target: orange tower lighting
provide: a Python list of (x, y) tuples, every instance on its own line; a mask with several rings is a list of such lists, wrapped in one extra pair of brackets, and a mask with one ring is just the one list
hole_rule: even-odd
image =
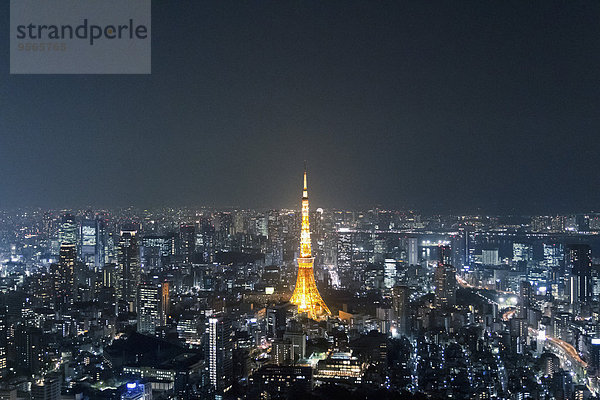
[(302, 201), (302, 219), (300, 249), (300, 256), (297, 260), (298, 262), (298, 274), (295, 288), (292, 296), (290, 302), (298, 307), (298, 313), (307, 313), (308, 317), (314, 320), (322, 319), (331, 314), (329, 309), (323, 300), (319, 292), (315, 282), (313, 266), (314, 262), (311, 251), (311, 242), (309, 220), (309, 209), (306, 167), (304, 173), (304, 185)]

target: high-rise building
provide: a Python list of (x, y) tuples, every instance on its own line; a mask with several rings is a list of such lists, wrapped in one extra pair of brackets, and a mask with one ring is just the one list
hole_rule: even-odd
[(97, 233), (96, 244), (96, 255), (97, 261), (96, 266), (103, 267), (107, 261), (106, 258), (106, 251), (107, 231), (106, 233), (107, 225), (107, 221), (99, 216), (96, 220)]
[(348, 287), (352, 280), (353, 273), (352, 272), (353, 247), (352, 232), (340, 229), (337, 234), (336, 253), (336, 263), (341, 285), (344, 287)]
[(571, 286), (572, 290), (571, 295), (573, 299), (583, 303), (591, 300), (593, 293), (591, 286), (592, 263), (591, 250), (590, 246), (586, 244), (572, 244), (567, 247), (566, 261), (567, 267), (573, 281)]
[(81, 224), (80, 231), (79, 252), (81, 261), (91, 269), (100, 264), (97, 250), (98, 240), (98, 229), (96, 220), (84, 220)]
[(434, 305), (437, 307), (444, 307), (453, 306), (456, 301), (456, 272), (454, 266), (447, 263), (451, 257), (450, 246), (439, 246), (439, 260), (434, 272), (435, 290)]
[(561, 244), (553, 243), (543, 243), (543, 251), (544, 263), (546, 267), (551, 268), (555, 268), (560, 266), (564, 259), (563, 251), (563, 247)]
[(549, 377), (553, 377), (554, 373), (560, 370), (560, 360), (558, 356), (552, 353), (543, 353), (540, 358), (542, 361), (542, 369), (544, 376)]
[(300, 331), (286, 331), (283, 335), (283, 340), (289, 341), (291, 344), (291, 360), (295, 362), (305, 357), (306, 355), (306, 334)]
[(117, 284), (117, 266), (114, 264), (106, 264), (102, 271), (102, 283), (104, 287), (112, 288), (116, 288)]
[(60, 246), (59, 260), (58, 264), (54, 264), (51, 268), (52, 278), (54, 290), (54, 297), (55, 305), (67, 304), (72, 302), (74, 299), (74, 280), (76, 257), (76, 247), (74, 243), (65, 243)]
[(59, 245), (66, 244), (71, 244), (75, 245), (77, 242), (77, 225), (74, 218), (71, 214), (66, 214), (62, 216), (58, 236)]
[(24, 370), (32, 374), (36, 374), (40, 373), (43, 367), (45, 350), (43, 344), (43, 332), (38, 328), (28, 327), (20, 325), (15, 329), (14, 338), (14, 342), (16, 357), (16, 364), (17, 368)]
[(513, 262), (529, 262), (533, 260), (533, 246), (529, 244), (525, 243), (518, 243), (514, 242), (513, 245)]
[(139, 332), (144, 333), (154, 334), (156, 327), (166, 325), (169, 312), (170, 303), (169, 294), (169, 282), (160, 283), (144, 282), (139, 285), (138, 289), (137, 312), (137, 326)]
[(0, 308), (0, 380), (6, 376), (7, 368), (7, 356), (8, 334), (8, 310), (5, 305), (1, 305)]
[(500, 264), (499, 259), (499, 250), (496, 248), (492, 249), (483, 249), (482, 252), (482, 264), (484, 265), (493, 266), (498, 265)]
[(141, 264), (144, 271), (149, 271), (162, 266), (164, 260), (171, 256), (173, 252), (173, 243), (174, 239), (173, 236), (147, 235), (142, 238), (141, 257)]
[(178, 252), (181, 257), (184, 263), (191, 263), (195, 252), (195, 245), (196, 241), (195, 228), (194, 224), (181, 224), (179, 228), (178, 247)]
[(521, 281), (520, 286), (520, 300), (518, 308), (518, 317), (526, 319), (528, 315), (528, 311), (531, 305), (531, 301), (533, 296), (533, 289), (531, 283), (527, 281)]
[(275, 364), (279, 365), (283, 365), (291, 362), (292, 349), (292, 345), (289, 340), (281, 339), (276, 339), (272, 341), (271, 350), (271, 359)]
[(396, 318), (396, 330), (399, 335), (409, 335), (409, 298), (410, 290), (408, 286), (395, 286), (392, 291), (392, 307), (394, 314)]
[(408, 238), (408, 264), (411, 265), (418, 265), (418, 239), (416, 238)]
[(120, 234), (118, 253), (117, 293), (120, 299), (128, 303), (130, 310), (134, 310), (137, 293), (137, 287), (140, 281), (141, 276), (138, 245), (137, 240), (137, 230), (133, 229), (122, 229)]
[(387, 289), (391, 289), (396, 283), (396, 261), (393, 259), (385, 259), (384, 268), (384, 287)]
[(220, 212), (218, 215), (217, 224), (216, 229), (225, 235), (225, 236), (229, 236), (233, 234), (233, 215), (229, 212)]
[(527, 344), (528, 328), (527, 318), (512, 318), (510, 321), (510, 331), (511, 349), (514, 353), (523, 354), (525, 347), (526, 342)]
[(225, 317), (212, 317), (208, 319), (206, 331), (207, 336), (206, 351), (206, 366), (210, 385), (219, 393), (227, 392), (232, 387), (233, 373), (233, 340), (234, 334), (231, 320)]
[(298, 271), (296, 285), (292, 296), (290, 302), (298, 307), (298, 313), (307, 313), (308, 317), (312, 319), (321, 319), (331, 314), (320, 294), (316, 285), (313, 267), (314, 261), (311, 250), (311, 242), (309, 220), (309, 208), (306, 169), (304, 175), (304, 185), (302, 203), (302, 217), (300, 245), (300, 256), (297, 260), (298, 262)]

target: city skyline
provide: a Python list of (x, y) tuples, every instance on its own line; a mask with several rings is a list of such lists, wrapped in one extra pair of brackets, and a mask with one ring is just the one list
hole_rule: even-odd
[(66, 212), (0, 212), (0, 394), (30, 393), (33, 399), (55, 400), (59, 395), (128, 400), (132, 398), (172, 400), (290, 398), (295, 394), (315, 399), (348, 398), (364, 399), (376, 394), (400, 399), (439, 398), (510, 398), (536, 392), (535, 398), (595, 399), (600, 391), (600, 340), (597, 328), (600, 299), (600, 214), (536, 216), (520, 220), (475, 216), (445, 215), (431, 216), (375, 210), (363, 212), (316, 210), (310, 213), (307, 178), (304, 174), (301, 210), (158, 210), (145, 212), (88, 210), (74, 214)]
[(528, 0), (328, 0), (199, 1), (117, 0), (11, 0), (0, 3), (0, 51), (6, 55), (0, 65), (0, 399), (29, 400), (600, 400), (600, 173), (600, 1)]

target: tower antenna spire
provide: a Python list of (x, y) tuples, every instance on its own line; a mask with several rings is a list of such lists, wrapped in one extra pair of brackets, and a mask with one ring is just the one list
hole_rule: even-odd
[(308, 198), (307, 185), (307, 164), (305, 159), (304, 164), (304, 179), (303, 194), (303, 198)]

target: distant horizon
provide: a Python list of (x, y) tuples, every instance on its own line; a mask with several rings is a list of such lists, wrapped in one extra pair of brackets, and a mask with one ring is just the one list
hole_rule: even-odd
[[(190, 205), (173, 206), (173, 205), (145, 207), (132, 205), (108, 207), (87, 205), (89, 206), (67, 207), (53, 207), (31, 206), (0, 208), (0, 212), (8, 213), (22, 211), (27, 212), (34, 211), (53, 212), (57, 213), (84, 212), (88, 211), (97, 212), (107, 211), (111, 212), (118, 211), (125, 211), (129, 209), (136, 212), (175, 210), (219, 212), (238, 211), (255, 211), (259, 212), (278, 211), (289, 211), (300, 212), (302, 207), (253, 207), (219, 206), (202, 205), (198, 206)], [(360, 208), (320, 207), (311, 207), (310, 208), (311, 213), (321, 209), (328, 212), (335, 212), (339, 211), (350, 212), (361, 212), (378, 211), (396, 213), (411, 213), (418, 215), (429, 217), (442, 216), (470, 216), (475, 217), (479, 216), (488, 217), (530, 217), (545, 216), (549, 217), (579, 215), (600, 215), (600, 211), (587, 210), (583, 211), (556, 211), (520, 213), (500, 212), (486, 212), (485, 210), (463, 211), (451, 210), (443, 211), (421, 210), (413, 208), (390, 208), (377, 206)]]

